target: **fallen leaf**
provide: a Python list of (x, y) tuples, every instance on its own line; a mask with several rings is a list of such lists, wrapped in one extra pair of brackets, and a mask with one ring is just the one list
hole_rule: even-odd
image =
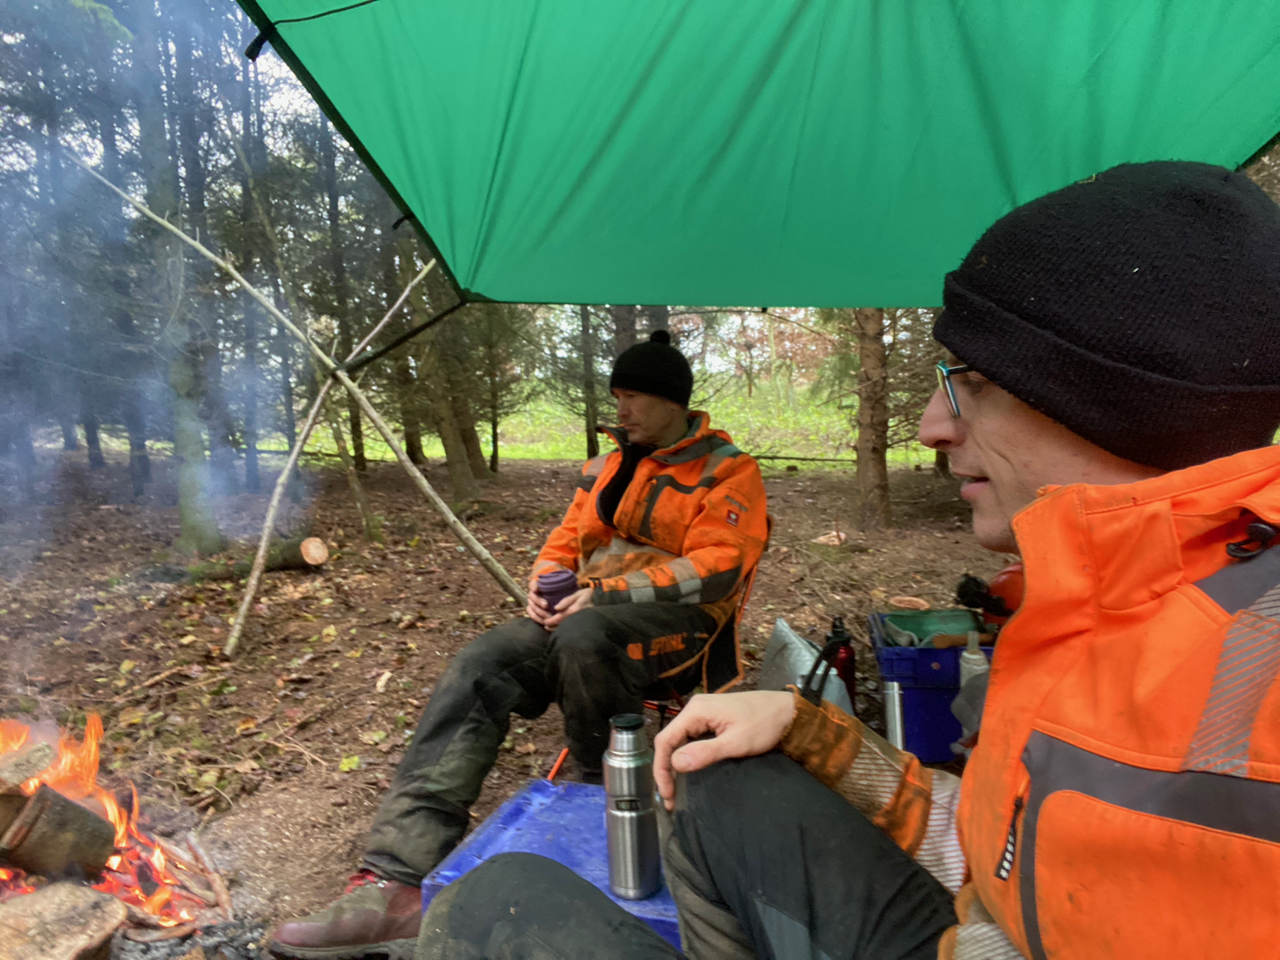
[(379, 730), (373, 731), (365, 731), (359, 735), (359, 739), (363, 742), (372, 745), (380, 743), (386, 739), (387, 735), (386, 731)]
[(179, 644), (185, 646), (198, 641), (198, 637), (193, 634), (189, 634), (177, 640)]
[(385, 671), (379, 678), (376, 683), (375, 688), (376, 692), (380, 694), (384, 692), (388, 682), (392, 675), (392, 671)]
[(362, 653), (362, 649), (358, 648), (356, 649), (346, 652), (345, 656), (352, 659), (359, 659)]
[(127, 674), (134, 670), (137, 665), (135, 661), (131, 660), (124, 660), (119, 667), (120, 674)]
[(925, 611), (931, 609), (931, 604), (927, 601), (921, 598), (909, 596), (895, 596), (888, 599), (890, 605), (903, 609), (909, 609), (921, 611)]
[(257, 762), (251, 758), (247, 758), (233, 765), (233, 771), (242, 774), (246, 774), (260, 768)]
[(536, 745), (532, 742), (527, 742), (518, 746), (516, 749), (516, 754), (528, 755), (536, 752)]
[(258, 722), (256, 718), (249, 717), (241, 720), (237, 723), (236, 730), (237, 735), (243, 736), (256, 730)]
[(335, 639), (337, 634), (336, 626), (330, 625), (322, 629), (321, 635), (327, 643)]
[(340, 761), (338, 769), (342, 772), (350, 772), (359, 769), (361, 765), (360, 757), (357, 755), (343, 757)]

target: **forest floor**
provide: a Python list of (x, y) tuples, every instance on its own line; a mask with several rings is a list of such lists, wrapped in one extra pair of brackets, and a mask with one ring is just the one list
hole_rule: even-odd
[[(376, 511), (385, 517), (383, 545), (364, 544), (345, 480), (337, 470), (312, 470), (278, 527), (293, 530), (304, 524), (331, 544), (332, 558), (321, 571), (268, 573), (239, 657), (228, 662), (220, 652), (241, 594), (238, 583), (172, 584), (160, 580), (179, 528), (173, 463), (157, 457), (147, 497), (133, 499), (124, 461), (109, 457), (106, 468), (89, 471), (83, 453), (43, 452), (33, 499), (0, 498), (0, 717), (76, 726), (95, 711), (106, 723), (101, 778), (113, 788), (139, 787), (145, 825), (166, 835), (203, 823), (207, 847), (231, 879), (237, 907), (269, 920), (310, 911), (340, 893), (359, 856), (372, 816), (432, 689), (452, 656), (486, 628), (520, 614), (492, 580), (456, 542), (396, 465), (371, 464), (366, 486)], [(835, 528), (852, 531), (856, 499), (846, 470), (765, 471), (774, 531), (742, 626), (747, 660), (758, 665), (776, 617), (820, 640), (834, 615), (844, 615), (859, 641), (859, 673), (875, 677), (864, 618), (900, 594), (948, 607), (961, 574), (993, 575), (1007, 560), (975, 545), (956, 483), (922, 471), (893, 471), (894, 528), (850, 539), (842, 549), (814, 547), (810, 540)], [(520, 581), (574, 492), (576, 463), (510, 460), (486, 489), (487, 502), (467, 523)], [(513, 718), (511, 736), (472, 813), (477, 823), (530, 777), (545, 776), (563, 745), (558, 712), (554, 706), (536, 721)], [(256, 541), (268, 495), (221, 496), (215, 506), (225, 535)], [(874, 713), (878, 705), (873, 681), (858, 710)], [(449, 487), (441, 464), (425, 471), (442, 490)]]

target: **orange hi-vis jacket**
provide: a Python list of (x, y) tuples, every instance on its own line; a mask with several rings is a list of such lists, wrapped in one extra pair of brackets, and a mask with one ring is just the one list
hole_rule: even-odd
[[(757, 461), (734, 446), (728, 433), (711, 430), (708, 414), (696, 411), (690, 413), (688, 434), (677, 443), (642, 458), (614, 513), (612, 525), (599, 513), (598, 498), (623, 461), (619, 450), (589, 460), (584, 466), (575, 496), (559, 527), (548, 538), (533, 567), (533, 577), (561, 567), (576, 572), (582, 585), (592, 584), (594, 605), (661, 601), (696, 604), (708, 611), (721, 629), (733, 618), (741, 595), (765, 547), (768, 535), (766, 496)], [(719, 643), (726, 631), (720, 629), (718, 638), (707, 646), (703, 661), (703, 677), (708, 689), (720, 689), (742, 677), (738, 641)], [(620, 446), (625, 439), (621, 431), (603, 428)]]
[(960, 924), (944, 935), (939, 955), (956, 960), (1150, 958), (1280, 958), (1280, 543), (1250, 560), (1230, 560), (1226, 546), (1247, 539), (1246, 526), (1257, 518), (1280, 526), (1280, 448), (1270, 446), (1128, 485), (1048, 487), (1013, 523), (1025, 567), (1027, 595), (996, 645), (979, 741), (960, 781), (925, 768), (829, 705), (819, 709), (798, 698), (798, 713), (782, 749), (852, 801), (953, 891), (966, 879), (956, 903)]

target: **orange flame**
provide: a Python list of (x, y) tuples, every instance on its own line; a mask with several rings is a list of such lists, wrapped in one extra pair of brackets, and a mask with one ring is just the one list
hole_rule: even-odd
[[(180, 880), (174, 875), (160, 846), (137, 828), (139, 805), (136, 789), (131, 783), (132, 801), (128, 813), (121, 807), (112, 793), (98, 786), (97, 777), (100, 755), (99, 745), (104, 732), (100, 717), (91, 713), (87, 719), (83, 740), (65, 731), (60, 736), (55, 762), (43, 772), (22, 784), (22, 790), (30, 796), (43, 784), (100, 813), (114, 826), (117, 853), (108, 859), (102, 880), (93, 886), (158, 917), (160, 925), (171, 926), (194, 919), (191, 910), (175, 901), (185, 901), (194, 908), (194, 902), (185, 896)], [(0, 720), (0, 754), (16, 750), (25, 744), (31, 732), (27, 726), (12, 720)], [(34, 890), (21, 870), (0, 867), (0, 900)], [(150, 894), (145, 893), (144, 871), (156, 886)]]

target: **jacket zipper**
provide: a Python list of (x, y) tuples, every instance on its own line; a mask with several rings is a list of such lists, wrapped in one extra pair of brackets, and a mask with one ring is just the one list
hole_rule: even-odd
[(1015, 798), (1005, 845), (995, 872), (996, 878), (1002, 881), (1007, 881), (1012, 873), (1017, 847), (1017, 833), (1018, 823), (1025, 806), (1025, 795), (1030, 779), (1024, 775), (1023, 781)]

